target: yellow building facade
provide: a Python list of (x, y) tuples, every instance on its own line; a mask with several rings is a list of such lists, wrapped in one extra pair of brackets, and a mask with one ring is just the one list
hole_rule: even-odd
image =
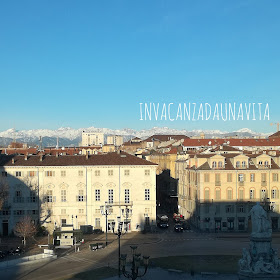
[(261, 154), (204, 154), (190, 155), (188, 160), (177, 160), (176, 165), (176, 175), (178, 179), (178, 203), (180, 213), (193, 222), (199, 229), (209, 231), (215, 231), (219, 230), (224, 231), (232, 230), (239, 231), (247, 230), (250, 225), (248, 214), (252, 206), (259, 200), (271, 217), (273, 231), (280, 229), (279, 214), (279, 194), (280, 186), (279, 179), (280, 173), (279, 162), (279, 158), (263, 153)]

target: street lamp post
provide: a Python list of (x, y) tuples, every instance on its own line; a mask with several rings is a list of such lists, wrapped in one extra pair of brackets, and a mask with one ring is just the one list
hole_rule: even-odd
[[(125, 254), (121, 255), (121, 262), (122, 272), (125, 277), (130, 279), (135, 280), (139, 277), (139, 278), (144, 276), (146, 273), (148, 268), (149, 256), (143, 256), (141, 260), (141, 255), (140, 253), (136, 253), (137, 249), (137, 246), (130, 246), (132, 251), (132, 257), (131, 269), (131, 273), (127, 272), (126, 269), (126, 259), (127, 255)], [(139, 268), (142, 260), (144, 267), (144, 271), (141, 273), (139, 272)]]
[(104, 215), (105, 215), (106, 219), (106, 247), (108, 243), (107, 239), (108, 225), (108, 223), (107, 216), (110, 215), (109, 208), (110, 210), (110, 206), (105, 202), (105, 206), (100, 206), (101, 214)]
[(120, 243), (120, 239), (122, 232), (122, 230), (121, 217), (117, 217), (118, 225), (118, 229), (117, 233), (115, 233), (118, 237), (118, 275), (120, 279), (121, 273), (121, 263), (120, 265), (121, 260), (121, 256)]

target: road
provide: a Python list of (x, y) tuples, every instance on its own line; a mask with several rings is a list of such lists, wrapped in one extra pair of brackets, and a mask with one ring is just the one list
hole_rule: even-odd
[[(138, 245), (138, 251), (144, 255), (148, 255), (153, 258), (168, 256), (193, 255), (241, 255), (243, 246), (249, 248), (249, 241), (248, 234), (231, 233), (207, 234), (190, 231), (179, 233), (168, 230), (162, 230), (157, 233), (141, 234), (143, 233), (129, 233), (121, 237), (121, 253), (126, 253), (130, 257), (130, 245)], [(67, 251), (57, 259), (49, 262), (45, 261), (33, 264), (27, 264), (3, 270), (0, 270), (1, 279), (19, 279), (26, 280), (34, 279), (39, 280), (62, 279), (83, 271), (106, 266), (117, 267), (118, 263), (118, 246), (117, 237), (112, 234), (109, 237), (110, 243), (106, 248), (95, 251), (90, 251), (88, 247), (89, 244), (85, 244), (80, 247), (80, 252)], [(280, 234), (274, 236), (272, 246), (280, 251)], [(105, 237), (104, 234), (98, 241), (104, 241)]]

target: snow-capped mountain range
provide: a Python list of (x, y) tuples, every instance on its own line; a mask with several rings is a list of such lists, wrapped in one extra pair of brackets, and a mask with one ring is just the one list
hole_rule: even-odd
[(57, 143), (57, 136), (59, 139), (59, 146), (78, 146), (81, 141), (82, 131), (91, 132), (102, 132), (105, 134), (105, 138), (109, 135), (123, 135), (125, 142), (133, 137), (137, 137), (144, 139), (155, 134), (177, 134), (191, 136), (199, 135), (203, 132), (207, 138), (230, 136), (247, 137), (260, 136), (267, 137), (273, 133), (257, 133), (247, 128), (243, 128), (233, 132), (214, 130), (193, 130), (189, 131), (185, 129), (181, 130), (164, 127), (154, 127), (150, 129), (136, 130), (128, 128), (122, 129), (118, 129), (98, 128), (92, 127), (75, 129), (68, 127), (62, 127), (55, 130), (45, 129), (21, 130), (9, 129), (0, 133), (0, 145), (5, 146), (15, 139), (18, 142), (27, 143), (31, 145), (39, 145), (39, 137), (43, 137), (43, 146), (55, 146)]

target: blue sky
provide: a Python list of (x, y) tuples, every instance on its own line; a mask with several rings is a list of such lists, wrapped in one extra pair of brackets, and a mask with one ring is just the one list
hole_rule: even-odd
[[(280, 121), (280, 86), (279, 79), (280, 19), (279, 14), (280, 2), (276, 0), (266, 1), (251, 0), (173, 1), (120, 1), (86, 1), (56, 0), (40, 1), (0, 1), (0, 79), (1, 113), (0, 131), (13, 127), (20, 129), (49, 128), (54, 129), (64, 126), (76, 128), (93, 126), (97, 127), (142, 129), (157, 126), (168, 126), (173, 128), (234, 130), (246, 127), (262, 132), (267, 132), (275, 130), (269, 123)], [(203, 102), (213, 103), (269, 103), (270, 113), (270, 120), (254, 121), (154, 121), (140, 121), (140, 110), (138, 104), (142, 102), (166, 103)]]

